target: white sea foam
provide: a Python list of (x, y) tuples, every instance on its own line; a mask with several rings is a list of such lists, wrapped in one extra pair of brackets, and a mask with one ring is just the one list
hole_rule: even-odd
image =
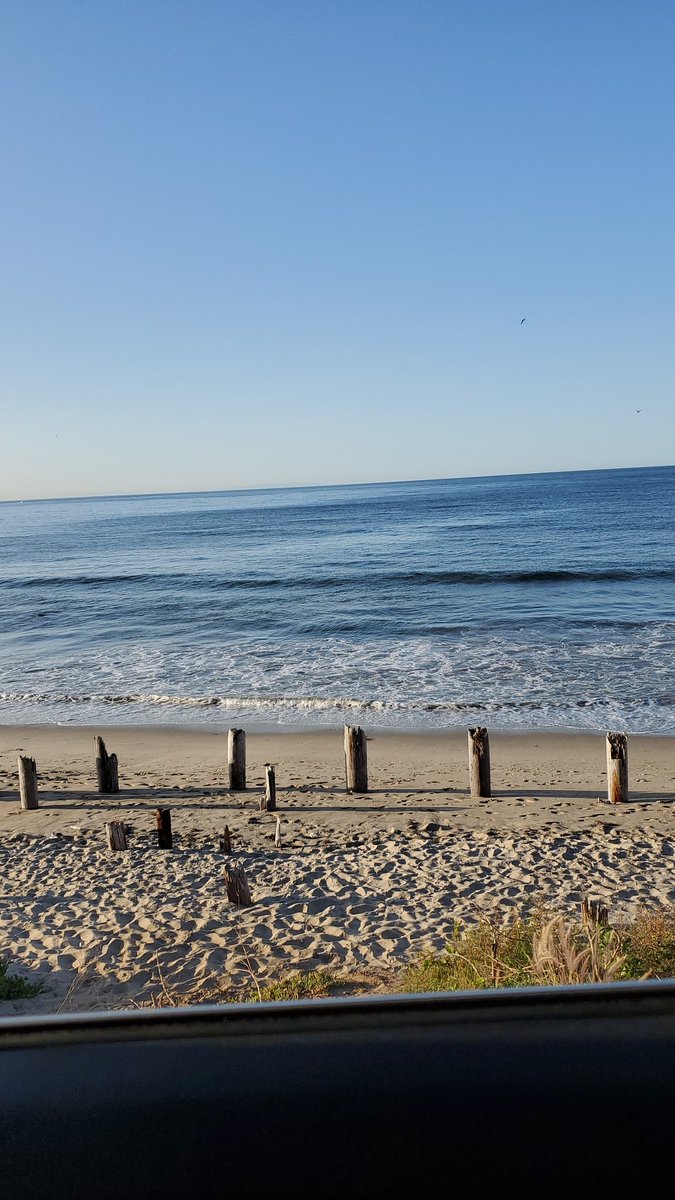
[(327, 639), (314, 643), (274, 643), (258, 640), (227, 647), (131, 647), (114, 655), (92, 653), (44, 662), (28, 674), (20, 665), (4, 672), (4, 687), (0, 694), (0, 719), (7, 721), (42, 721), (148, 723), (174, 722), (218, 726), (225, 719), (248, 720), (252, 726), (333, 725), (345, 719), (398, 729), (452, 727), (484, 719), (501, 728), (595, 728), (612, 725), (636, 732), (672, 732), (675, 705), (666, 670), (659, 688), (659, 666), (664, 666), (657, 636), (653, 656), (645, 637), (639, 647), (622, 645), (555, 646), (492, 637), (479, 644), (469, 642), (440, 646), (422, 638), (396, 642)]

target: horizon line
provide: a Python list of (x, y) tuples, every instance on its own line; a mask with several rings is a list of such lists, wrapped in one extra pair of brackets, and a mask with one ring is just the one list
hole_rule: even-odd
[(497, 479), (552, 475), (602, 473), (606, 472), (673, 469), (675, 464), (662, 463), (637, 466), (592, 467), (537, 471), (518, 471), (469, 475), (459, 475), (386, 479), (352, 482), (342, 482), (261, 486), (244, 486), (225, 488), (185, 489), (174, 491), (110, 493), (84, 493), (80, 495), (60, 495), (56, 496), (0, 498), (0, 504), (71, 502), (95, 500), (162, 498), (181, 496), (216, 495), (268, 492), (387, 486), (398, 484), (456, 482), (478, 479)]

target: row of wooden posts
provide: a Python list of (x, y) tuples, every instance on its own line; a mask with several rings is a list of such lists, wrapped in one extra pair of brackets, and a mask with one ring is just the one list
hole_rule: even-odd
[[(368, 793), (367, 740), (362, 727), (346, 725), (344, 729), (344, 745), (346, 780), (347, 793)], [(468, 729), (469, 773), (470, 790), (472, 797), (491, 797), (489, 736), (485, 726)], [(612, 804), (628, 800), (628, 767), (627, 738), (625, 734), (609, 732), (606, 737), (608, 799)], [(230, 791), (246, 790), (246, 737), (244, 729), (230, 729), (228, 736), (228, 774)], [(95, 736), (95, 744), (98, 790), (102, 795), (119, 793), (118, 762), (116, 754), (109, 754), (101, 737)], [(38, 807), (37, 770), (35, 760), (26, 756), (20, 756), (18, 762), (21, 809), (34, 809)], [(275, 766), (265, 763), (265, 788), (260, 805), (262, 811), (276, 810), (276, 789)]]
[[(468, 729), (469, 776), (470, 792), (472, 797), (491, 797), (490, 753), (488, 730), (484, 727), (473, 727)], [(608, 798), (611, 803), (619, 803), (628, 800), (628, 768), (627, 735), (610, 731), (606, 736), (607, 776)], [(344, 729), (344, 741), (347, 791), (368, 792), (366, 736), (361, 728), (347, 725)]]
[[(230, 791), (246, 790), (246, 764), (245, 731), (237, 729), (231, 729), (228, 738), (228, 770)], [(108, 754), (103, 738), (95, 736), (96, 773), (99, 794), (119, 794), (118, 760), (116, 754)], [(33, 758), (19, 755), (18, 764), (20, 803), (22, 809), (29, 810), (38, 808), (37, 766)], [(272, 811), (276, 810), (276, 788), (275, 767), (271, 764), (265, 764), (265, 788), (260, 805), (262, 811)]]

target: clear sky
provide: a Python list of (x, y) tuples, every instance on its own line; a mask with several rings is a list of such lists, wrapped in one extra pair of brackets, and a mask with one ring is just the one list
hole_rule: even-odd
[(669, 0), (283, 0), (4, 0), (0, 28), (0, 498), (194, 490), (673, 463), (675, 458), (675, 5)]

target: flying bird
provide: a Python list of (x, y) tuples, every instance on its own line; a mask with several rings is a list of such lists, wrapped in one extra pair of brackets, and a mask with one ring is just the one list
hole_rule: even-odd
[(523, 317), (520, 322), (521, 326), (527, 319), (526, 317)]
[(636, 409), (637, 414), (638, 413), (641, 413), (642, 410), (640, 409)]

